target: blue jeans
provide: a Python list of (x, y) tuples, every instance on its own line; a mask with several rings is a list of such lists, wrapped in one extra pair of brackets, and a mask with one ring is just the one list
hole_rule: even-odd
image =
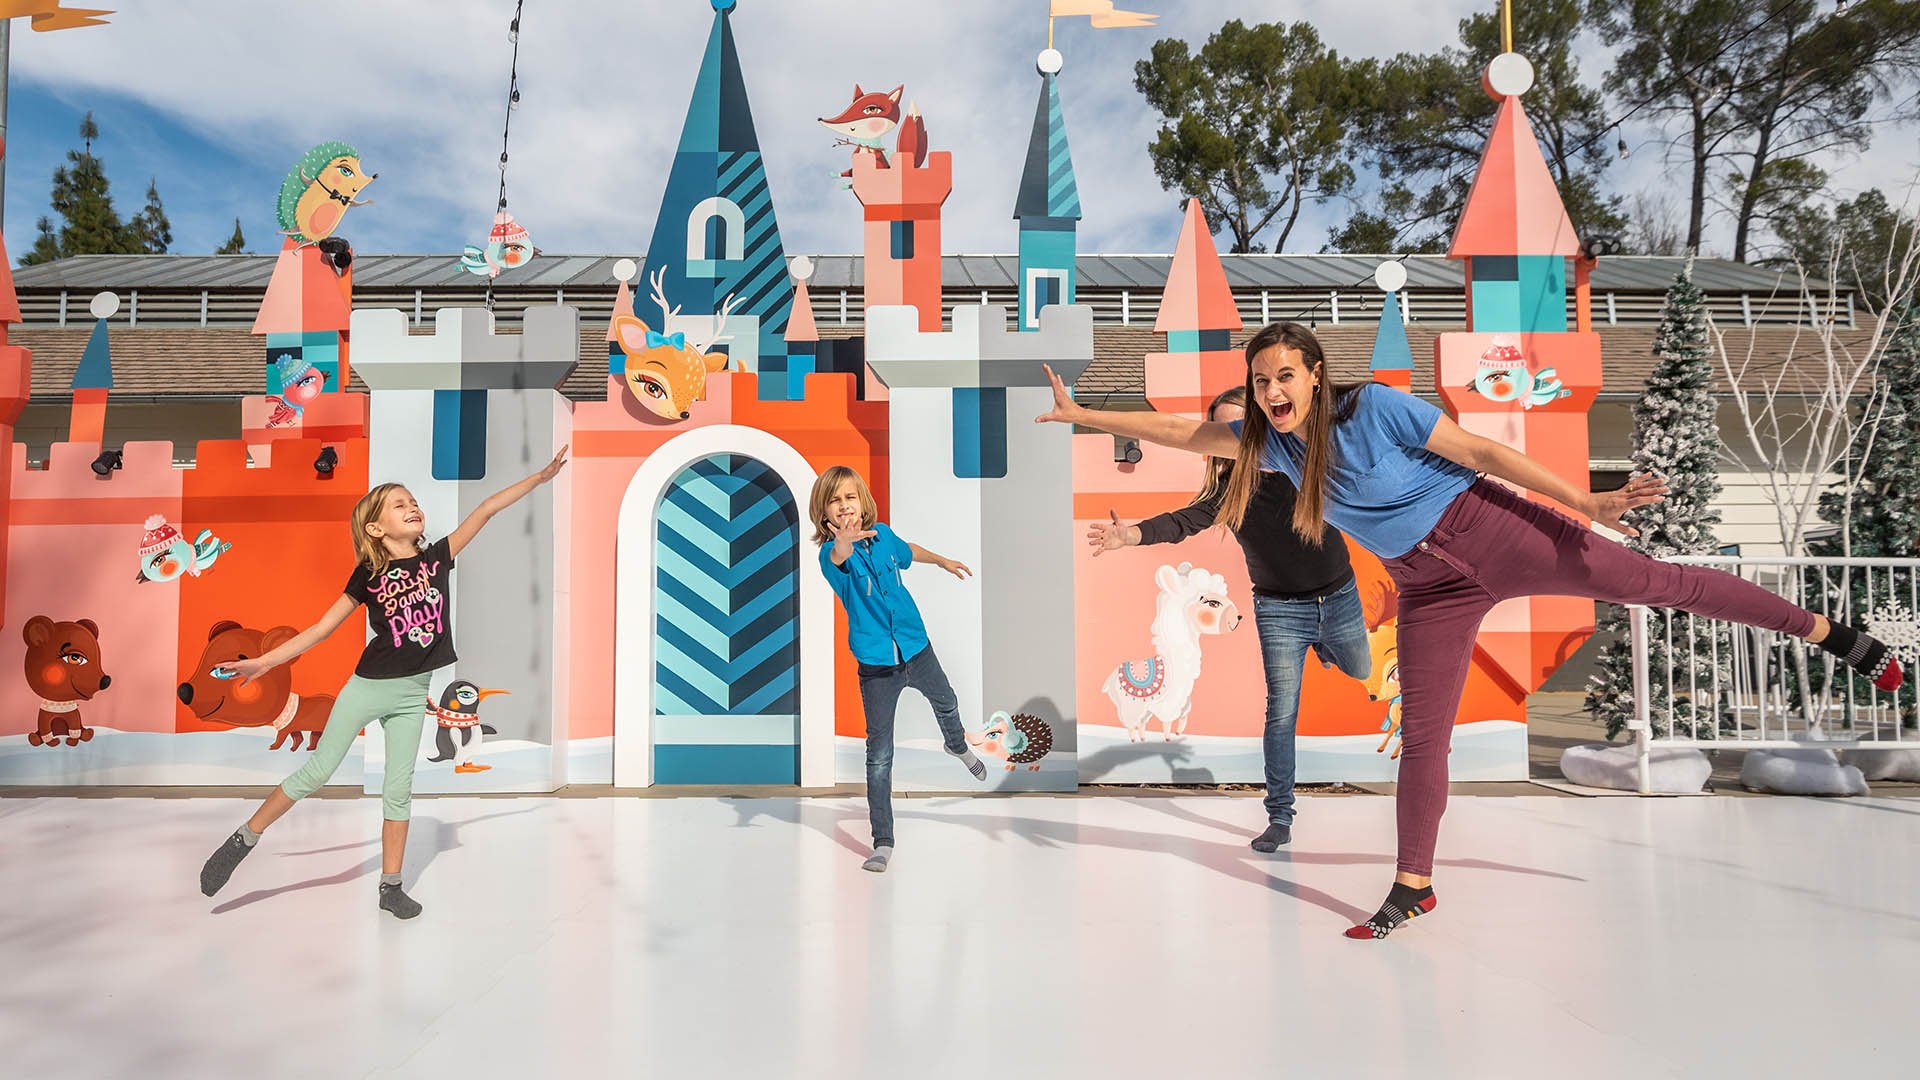
[(1265, 806), (1272, 824), (1291, 825), (1294, 818), (1296, 761), (1295, 740), (1303, 666), (1309, 648), (1353, 679), (1366, 679), (1371, 671), (1371, 654), (1356, 580), (1318, 600), (1283, 600), (1255, 594), (1254, 608), (1267, 686), (1267, 699), (1263, 746), (1266, 790)]
[(858, 665), (860, 690), (865, 714), (867, 793), (874, 846), (891, 845), (894, 839), (890, 779), (894, 756), (894, 724), (898, 699), (906, 688), (918, 690), (931, 703), (947, 751), (960, 755), (968, 748), (955, 694), (930, 645), (902, 664), (889, 666)]

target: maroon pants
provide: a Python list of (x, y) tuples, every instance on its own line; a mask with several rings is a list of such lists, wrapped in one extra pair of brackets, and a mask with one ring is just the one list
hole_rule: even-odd
[(1672, 608), (1804, 637), (1813, 630), (1815, 616), (1757, 585), (1713, 568), (1668, 564), (1637, 553), (1588, 529), (1561, 513), (1484, 478), (1454, 500), (1431, 533), (1408, 554), (1384, 562), (1399, 591), (1397, 648), (1402, 694), (1401, 730), (1403, 745), (1397, 792), (1398, 871), (1430, 875), (1439, 823), (1447, 799), (1449, 746), (1480, 622), (1498, 601), (1533, 595), (1581, 596), (1614, 603)]

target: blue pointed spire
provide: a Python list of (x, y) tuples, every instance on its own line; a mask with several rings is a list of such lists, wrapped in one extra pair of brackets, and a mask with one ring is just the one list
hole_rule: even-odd
[[(726, 348), (738, 369), (778, 371), (786, 355), (784, 334), (792, 303), (792, 286), (730, 22), (735, 0), (712, 0), (714, 19), (641, 274), (645, 280), (665, 267), (663, 292), (683, 315), (698, 317), (716, 313), (729, 295), (737, 299), (726, 332), (733, 339)], [(650, 287), (635, 287), (633, 312), (651, 327), (666, 333)], [(784, 380), (761, 380), (761, 396), (783, 395)]]
[(1370, 370), (1375, 380), (1406, 388), (1410, 385), (1414, 363), (1402, 316), (1398, 291), (1388, 291), (1383, 294), (1382, 308), (1371, 357)]
[(1019, 330), (1037, 330), (1039, 311), (1052, 303), (1074, 303), (1077, 284), (1077, 248), (1076, 225), (1082, 214), (1057, 84), (1062, 61), (1059, 52), (1049, 49), (1040, 54), (1038, 68), (1042, 82), (1013, 214), (1019, 225)]
[(96, 389), (112, 389), (114, 385), (108, 334), (108, 318), (98, 318), (70, 385), (71, 390)]

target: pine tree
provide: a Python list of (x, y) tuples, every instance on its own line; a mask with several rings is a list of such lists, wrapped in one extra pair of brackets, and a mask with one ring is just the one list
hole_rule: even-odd
[(164, 210), (157, 188), (157, 180), (150, 179), (144, 210), (128, 221), (129, 239), (136, 252), (148, 254), (161, 254), (167, 252), (172, 240), (170, 222)]
[[(140, 234), (121, 219), (114, 209), (102, 162), (92, 154), (91, 144), (100, 134), (90, 112), (79, 127), (84, 148), (68, 151), (66, 164), (56, 168), (52, 179), (51, 206), (61, 223), (56, 230), (51, 219), (42, 218), (35, 246), (21, 262), (30, 265), (76, 255), (136, 253), (143, 251)], [(148, 210), (158, 211), (157, 189)], [(164, 230), (166, 225), (163, 211), (155, 222)]]
[[(1711, 506), (1722, 490), (1718, 478), (1717, 406), (1712, 391), (1713, 366), (1704, 296), (1691, 279), (1690, 264), (1669, 288), (1653, 348), (1658, 360), (1641, 397), (1634, 405), (1633, 464), (1636, 471), (1663, 476), (1670, 490), (1666, 500), (1638, 510), (1633, 520), (1641, 535), (1626, 540), (1630, 548), (1654, 556), (1713, 554), (1719, 546), (1714, 533), (1720, 514)], [(1669, 655), (1667, 619), (1661, 611), (1648, 611), (1649, 686), (1656, 729), (1664, 726), (1666, 700), (1673, 696), (1676, 727), (1695, 716), (1690, 696), (1696, 686), (1704, 693), (1712, 684), (1716, 658), (1724, 665), (1731, 654), (1728, 636), (1684, 615), (1675, 618)], [(1600, 623), (1600, 631), (1617, 636), (1604, 647), (1586, 696), (1585, 708), (1606, 726), (1609, 740), (1622, 732), (1634, 709), (1631, 653), (1626, 609), (1614, 605)], [(1711, 738), (1718, 723), (1703, 715), (1697, 728), (1700, 737)], [(1719, 711), (1703, 701), (1709, 716)]]
[(236, 217), (232, 236), (214, 253), (218, 255), (228, 255), (245, 253), (246, 241), (242, 231), (240, 219)]

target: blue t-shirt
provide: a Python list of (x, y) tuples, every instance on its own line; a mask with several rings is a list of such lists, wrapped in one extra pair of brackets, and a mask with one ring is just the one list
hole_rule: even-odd
[(875, 537), (855, 543), (848, 558), (837, 567), (832, 560), (832, 543), (822, 545), (819, 554), (820, 568), (848, 614), (850, 650), (861, 664), (891, 666), (910, 660), (929, 645), (922, 617), (904, 584), (903, 571), (913, 563), (911, 549), (884, 523), (874, 523)]
[[(1392, 387), (1370, 382), (1355, 391), (1360, 397), (1350, 418), (1332, 425), (1332, 457), (1325, 487), (1325, 514), (1327, 521), (1382, 559), (1404, 555), (1429, 534), (1453, 500), (1476, 480), (1476, 471), (1424, 449), (1443, 412), (1435, 405)], [(1261, 467), (1287, 475), (1296, 485), (1300, 484), (1307, 445), (1299, 437), (1270, 430)], [(1239, 421), (1230, 425), (1238, 435)]]

